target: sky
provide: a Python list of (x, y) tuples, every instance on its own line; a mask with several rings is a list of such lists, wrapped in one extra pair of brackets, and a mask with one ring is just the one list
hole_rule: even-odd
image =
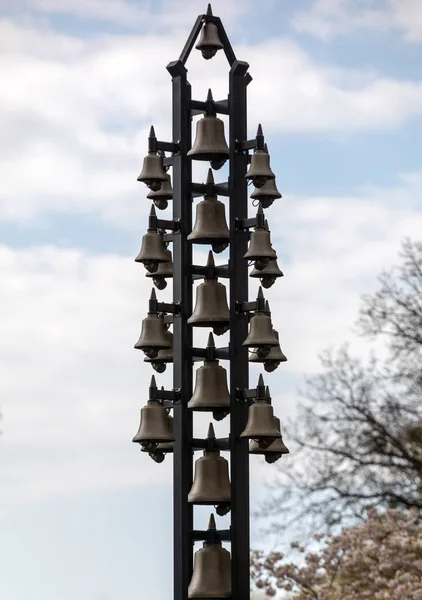
[[(190, 0), (0, 0), (0, 130), (0, 351), (1, 355), (0, 404), (3, 417), (0, 423), (0, 597), (9, 600), (132, 600), (149, 597), (165, 600), (172, 597), (172, 471), (169, 457), (158, 466), (130, 442), (139, 425), (139, 409), (146, 403), (150, 370), (134, 347), (151, 288), (142, 266), (132, 262), (139, 250), (150, 206), (144, 185), (137, 183), (151, 123), (160, 139), (171, 141), (171, 81), (165, 65), (177, 58), (198, 14), (205, 12), (207, 3)], [(283, 278), (265, 292), (288, 362), (264, 378), (271, 390), (276, 413), (283, 421), (295, 415), (305, 377), (319, 371), (319, 352), (349, 340), (353, 351), (364, 356), (367, 342), (355, 336), (354, 327), (361, 295), (376, 290), (376, 275), (396, 262), (402, 238), (420, 239), (422, 229), (421, 80), (422, 2), (413, 0), (213, 0), (213, 12), (222, 19), (238, 59), (248, 61), (253, 80), (248, 89), (248, 131), (251, 138), (261, 122), (282, 198), (266, 211)], [(228, 69), (222, 52), (206, 64), (196, 50), (187, 65), (194, 98), (204, 100), (209, 87), (217, 100), (227, 96)], [(251, 460), (251, 508), (258, 507), (277, 468), (254, 456)], [(252, 521), (252, 544), (265, 547), (257, 521)], [(195, 513), (195, 526), (204, 527), (210, 512), (204, 508)], [(171, 368), (157, 378), (158, 384), (171, 388)], [(206, 434), (206, 416), (195, 423), (197, 435)], [(227, 435), (227, 423), (217, 423), (216, 435)], [(196, 180), (203, 181), (204, 169), (195, 165)], [(158, 298), (171, 300), (171, 285)], [(251, 368), (251, 384), (258, 377), (259, 369)], [(251, 282), (251, 300), (256, 293), (256, 282)], [(195, 258), (204, 261), (203, 249)]]

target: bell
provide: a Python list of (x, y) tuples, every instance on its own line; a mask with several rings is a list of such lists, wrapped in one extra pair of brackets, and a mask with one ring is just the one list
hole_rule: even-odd
[(165, 335), (172, 347), (160, 350), (159, 349), (157, 356), (153, 358), (147, 356), (144, 360), (144, 362), (151, 363), (152, 368), (159, 373), (163, 373), (166, 369), (167, 363), (173, 363), (173, 334), (166, 330)]
[(252, 180), (256, 188), (262, 188), (268, 180), (276, 178), (270, 167), (270, 155), (263, 150), (256, 150), (252, 156), (249, 170), (248, 171), (245, 176), (247, 180)]
[(265, 311), (255, 311), (250, 320), (250, 329), (248, 335), (242, 345), (250, 348), (254, 348), (258, 349), (258, 354), (263, 357), (267, 357), (272, 347), (279, 346), (279, 343), (273, 332), (271, 319)]
[[(282, 277), (284, 276), (283, 272), (279, 268), (276, 259), (271, 259), (263, 269), (259, 270), (256, 268), (253, 269), (249, 276), (252, 278), (260, 278), (262, 286), (267, 289), (272, 286), (278, 277)], [(147, 277), (152, 275), (147, 274)]]
[[(194, 556), (194, 564), (192, 577), (188, 589), (188, 596), (189, 600), (203, 598), (227, 598), (231, 596), (231, 565), (230, 554), (227, 550), (223, 548), (221, 542), (204, 542), (203, 547), (196, 552)], [(215, 531), (215, 521), (212, 514), (210, 520), (208, 527), (208, 531)]]
[[(212, 58), (218, 51), (224, 47), (219, 38), (217, 26), (213, 22), (207, 21), (209, 22), (205, 22), (202, 28), (200, 38), (195, 48), (201, 51), (203, 58), (207, 60)], [(212, 16), (211, 7), (209, 4), (207, 15)]]
[(156, 271), (151, 273), (152, 272), (146, 272), (146, 277), (153, 278), (153, 282), (156, 287), (160, 290), (166, 289), (167, 285), (166, 278), (173, 278), (173, 271), (172, 254), (170, 250), (166, 249), (164, 252), (167, 258), (167, 262), (160, 262)]
[[(256, 441), (251, 441), (249, 448), (249, 454), (260, 454), (265, 456), (265, 461), (271, 464), (275, 462), (284, 454), (288, 454), (290, 451), (285, 445), (281, 436), (272, 443), (265, 449), (260, 448)], [(277, 430), (280, 431), (280, 419), (274, 416), (274, 423)]]
[[(187, 154), (195, 160), (210, 161), (212, 168), (217, 169), (221, 168), (229, 157), (229, 149), (226, 142), (224, 132), (224, 122), (212, 114), (205, 114), (202, 118), (198, 120), (196, 127), (196, 136), (194, 144)], [(209, 90), (207, 99), (208, 103), (213, 101), (211, 90)]]
[[(146, 446), (141, 446), (141, 452), (148, 452), (150, 457), (157, 463), (162, 463), (164, 460), (166, 455), (174, 452), (174, 441), (170, 442), (161, 442), (156, 445), (152, 449), (151, 444), (144, 445)], [(171, 431), (173, 431), (173, 416), (168, 415)]]
[(249, 196), (254, 200), (256, 200), (260, 202), (263, 208), (267, 208), (272, 205), (273, 201), (282, 197), (276, 186), (275, 177), (267, 181), (263, 186), (259, 188), (255, 188), (254, 192)]
[[(278, 345), (271, 348), (270, 352), (265, 356), (256, 352), (251, 353), (249, 357), (249, 362), (260, 363), (264, 363), (264, 369), (268, 372), (272, 372), (278, 367), (281, 362), (286, 362), (287, 358), (282, 351), (279, 342)], [(277, 331), (273, 329), (274, 336), (279, 340), (279, 335)]]
[[(144, 159), (143, 163), (143, 167), (141, 172), (137, 179), (138, 181), (143, 182), (153, 191), (158, 191), (161, 187), (163, 182), (167, 181), (167, 175), (164, 169), (162, 156), (151, 150)], [(156, 138), (153, 126), (151, 126), (149, 138)]]
[[(213, 417), (219, 420), (229, 413), (230, 403), (230, 396), (227, 381), (227, 372), (225, 368), (219, 365), (219, 360), (205, 360), (203, 365), (197, 369), (194, 393), (188, 404), (188, 408), (197, 411), (213, 411)], [(210, 348), (215, 347), (213, 336), (210, 334), (207, 347)]]
[[(145, 407), (141, 408), (141, 421), (138, 431), (134, 437), (133, 441), (149, 448), (154, 447), (161, 442), (174, 442), (172, 422), (166, 410), (159, 401), (150, 399)], [(150, 388), (156, 387), (154, 375), (151, 380)]]
[[(159, 349), (171, 348), (171, 344), (166, 335), (166, 329), (164, 323), (164, 319), (155, 312), (149, 312), (146, 318), (143, 318), (140, 336), (134, 347), (141, 350), (151, 358), (157, 357)], [(151, 294), (151, 300), (156, 299), (154, 288)]]
[[(163, 241), (163, 237), (161, 233), (158, 233), (156, 229), (148, 229), (146, 234), (143, 237), (141, 250), (135, 259), (135, 262), (143, 263), (145, 267), (151, 274), (157, 271), (159, 263), (165, 263), (169, 260), (168, 255), (166, 252), (166, 247)], [(154, 205), (152, 205), (150, 216), (155, 216), (155, 212)]]
[(160, 210), (165, 210), (168, 205), (167, 201), (173, 199), (173, 191), (172, 189), (170, 175), (166, 172), (166, 181), (163, 182), (159, 190), (148, 192), (147, 198), (153, 201), (156, 207)]
[(275, 251), (271, 246), (270, 230), (268, 230), (268, 226), (264, 220), (262, 224), (261, 223), (264, 218), (263, 215), (262, 205), (258, 207), (257, 214), (257, 225), (251, 235), (250, 244), (248, 249), (244, 256), (247, 260), (255, 261), (255, 268), (260, 271), (267, 266), (269, 261), (278, 259)]
[[(221, 457), (219, 450), (213, 450), (205, 449), (203, 456), (195, 462), (195, 467), (194, 480), (188, 496), (188, 502), (197, 505), (217, 505), (230, 503), (231, 493), (230, 486), (228, 462), (225, 458)], [(215, 440), (214, 428), (210, 423), (207, 438)]]
[[(212, 327), (215, 335), (221, 335), (229, 330), (230, 314), (227, 302), (226, 289), (224, 285), (218, 282), (216, 277), (205, 278), (204, 282), (199, 285), (196, 292), (196, 301), (194, 311), (187, 323), (199, 327)], [(214, 266), (214, 261), (211, 250), (208, 257), (207, 266)]]
[[(203, 200), (198, 203), (196, 207), (196, 218), (194, 227), (192, 232), (188, 235), (187, 239), (199, 244), (211, 244), (213, 250), (217, 253), (221, 252), (227, 248), (230, 235), (226, 220), (224, 204), (217, 199), (217, 196), (212, 196), (206, 195)], [(207, 180), (207, 184), (213, 184), (214, 180), (211, 169), (209, 169)]]
[(245, 429), (240, 435), (241, 438), (245, 437), (250, 438), (257, 442), (261, 449), (267, 449), (277, 438), (281, 438), (281, 433), (276, 427), (274, 419), (273, 408), (269, 403), (268, 400), (259, 399), (255, 399), (253, 403), (249, 406), (248, 413), (248, 420)]

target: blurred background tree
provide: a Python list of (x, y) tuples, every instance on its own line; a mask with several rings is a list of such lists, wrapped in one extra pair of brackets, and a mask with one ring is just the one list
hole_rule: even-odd
[(308, 379), (302, 395), (305, 401), (300, 407), (288, 437), (296, 443), (291, 445), (292, 461), (281, 461), (276, 481), (270, 485), (269, 498), (258, 513), (262, 516), (270, 517), (273, 530), (279, 531), (298, 523), (307, 523), (307, 532), (326, 531), (337, 525), (351, 524), (362, 518), (367, 506), (422, 509), (422, 243), (405, 240), (402, 245), (401, 260), (397, 267), (379, 276), (379, 289), (372, 295), (364, 295), (357, 325), (360, 334), (368, 338), (383, 341), (383, 356), (373, 356), (368, 362), (352, 356), (347, 344), (336, 352), (326, 352), (321, 356), (322, 373)]

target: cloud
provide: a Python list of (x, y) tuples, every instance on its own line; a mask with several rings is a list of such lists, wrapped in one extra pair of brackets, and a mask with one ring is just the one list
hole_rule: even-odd
[[(48, 212), (95, 214), (119, 227), (132, 222), (141, 207), (148, 208), (144, 201), (145, 189), (134, 181), (141, 168), (149, 125), (153, 122), (160, 139), (170, 139), (171, 83), (165, 67), (178, 53), (185, 40), (180, 34), (133, 36), (129, 35), (103, 36), (85, 39), (65, 35), (51, 30), (19, 25), (12, 20), (2, 19), (0, 23), (0, 70), (8, 84), (2, 91), (0, 107), (5, 117), (2, 121), (0, 219), (21, 222), (39, 217)], [(259, 121), (274, 134), (286, 132), (327, 132), (352, 135), (357, 131), (386, 130), (397, 127), (422, 113), (422, 82), (398, 81), (369, 72), (335, 68), (318, 64), (294, 42), (284, 39), (274, 39), (264, 43), (236, 48), (239, 59), (249, 59), (254, 80), (249, 89), (249, 120), (252, 136)], [(227, 96), (227, 79), (221, 76), (228, 68), (222, 53), (205, 65), (199, 53), (194, 51), (189, 64), (194, 98), (205, 98), (209, 86), (217, 99)]]
[(419, 0), (384, 0), (380, 3), (369, 0), (315, 0), (311, 8), (304, 11), (298, 11), (291, 20), (291, 25), (296, 31), (307, 33), (323, 40), (328, 40), (338, 35), (351, 34), (356, 30), (363, 29), (382, 32), (393, 31), (399, 31), (407, 43), (422, 43), (422, 6)]
[[(129, 257), (109, 255), (90, 255), (80, 250), (63, 250), (53, 247), (36, 247), (18, 250), (2, 246), (0, 250), (0, 354), (3, 370), (0, 387), (4, 416), (0, 441), (2, 455), (0, 512), (7, 513), (15, 505), (57, 494), (93, 489), (112, 489), (155, 481), (169, 481), (171, 477), (171, 459), (157, 466), (129, 442), (137, 428), (140, 408), (147, 401), (147, 387), (151, 372), (133, 346), (138, 335), (141, 320), (146, 314), (150, 283), (143, 276), (144, 270)], [(367, 351), (366, 342), (353, 338), (351, 328), (356, 317), (361, 293), (375, 289), (378, 271), (396, 262), (400, 240), (406, 235), (418, 238), (422, 229), (422, 214), (420, 203), (422, 176), (420, 172), (407, 175), (395, 189), (365, 189), (356, 197), (316, 197), (283, 199), (267, 211), (273, 239), (285, 277), (264, 293), (271, 304), (274, 323), (289, 361), (266, 379), (271, 388), (276, 412), (282, 419), (294, 409), (296, 402), (295, 387), (303, 375), (319, 370), (318, 353), (327, 346), (335, 346), (350, 338), (360, 356)], [(252, 477), (257, 481), (268, 475), (256, 460), (252, 464)], [(204, 435), (209, 416), (204, 414), (196, 420), (197, 435)], [(172, 388), (170, 367), (158, 380), (159, 384)], [(227, 435), (227, 422), (216, 423), (216, 435)], [(205, 330), (196, 335), (195, 344), (202, 345), (208, 335)], [(171, 300), (171, 289), (158, 293), (160, 300)], [(251, 370), (251, 386), (255, 383), (259, 369)], [(251, 282), (250, 298), (254, 297), (258, 283)], [(203, 264), (205, 256), (203, 250), (194, 261)]]

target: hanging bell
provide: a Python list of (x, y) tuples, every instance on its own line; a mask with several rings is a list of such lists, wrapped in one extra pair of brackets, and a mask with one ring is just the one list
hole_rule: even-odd
[[(228, 331), (230, 324), (230, 314), (227, 302), (226, 289), (224, 285), (218, 282), (216, 276), (205, 277), (204, 282), (199, 285), (196, 291), (196, 301), (194, 311), (187, 323), (199, 327), (212, 327), (214, 334), (221, 335)], [(211, 268), (215, 265), (211, 250), (208, 257), (207, 266)]]
[(269, 231), (265, 221), (262, 206), (259, 206), (257, 212), (256, 221), (257, 219), (257, 224), (254, 230), (251, 234), (250, 245), (243, 257), (251, 261), (255, 261), (255, 268), (260, 271), (264, 269), (268, 264), (270, 260), (277, 260), (277, 255), (271, 244), (270, 232)]
[(160, 262), (156, 271), (154, 272), (147, 272), (146, 277), (153, 278), (153, 282), (156, 287), (160, 290), (166, 289), (167, 285), (166, 278), (173, 278), (173, 271), (172, 254), (170, 250), (166, 249), (164, 252), (167, 258), (167, 262)]
[(245, 428), (240, 437), (250, 438), (257, 442), (261, 449), (267, 449), (276, 439), (281, 438), (281, 433), (276, 427), (274, 419), (273, 408), (270, 404), (269, 391), (266, 391), (266, 400), (258, 398), (249, 406), (248, 413), (248, 420)]
[(160, 210), (165, 210), (168, 205), (168, 200), (171, 200), (173, 197), (173, 191), (172, 189), (170, 175), (166, 172), (166, 181), (163, 182), (159, 190), (148, 192), (147, 198), (153, 201), (156, 207)]
[[(221, 252), (227, 248), (230, 235), (226, 220), (224, 204), (216, 198), (218, 196), (205, 195), (204, 199), (197, 204), (196, 209), (196, 218), (194, 227), (192, 232), (188, 235), (187, 240), (200, 244), (211, 244), (213, 251), (217, 253)], [(208, 185), (214, 184), (213, 171), (209, 169), (207, 180)]]
[[(194, 564), (192, 576), (188, 589), (188, 596), (189, 600), (197, 599), (228, 598), (231, 596), (231, 565), (230, 554), (227, 550), (223, 548), (221, 542), (217, 541), (206, 541), (201, 549), (194, 553)], [(208, 531), (212, 534), (216, 529), (214, 518), (212, 514), (208, 526)]]
[[(216, 25), (212, 22), (206, 21), (202, 27), (199, 41), (195, 47), (196, 49), (200, 50), (204, 59), (208, 60), (212, 58), (218, 51), (224, 47), (220, 40), (218, 33), (218, 29)], [(212, 16), (211, 7), (210, 4), (207, 12), (207, 16)]]
[(165, 335), (172, 347), (160, 350), (155, 358), (151, 358), (147, 356), (144, 360), (144, 362), (150, 363), (152, 367), (155, 371), (159, 373), (163, 373), (166, 369), (167, 363), (173, 363), (173, 334), (166, 330)]
[[(254, 268), (250, 274), (250, 278), (259, 278), (262, 286), (267, 289), (271, 287), (275, 282), (277, 278), (284, 276), (283, 272), (279, 269), (278, 264), (276, 259), (271, 259), (263, 269), (259, 270)], [(147, 276), (152, 276), (150, 275), (147, 274)]]
[[(188, 502), (197, 505), (226, 505), (230, 503), (231, 493), (230, 486), (228, 462), (225, 458), (221, 457), (218, 449), (205, 449), (203, 456), (195, 462), (195, 467), (194, 480), (188, 496)], [(211, 445), (214, 440), (215, 444), (215, 434), (212, 424), (210, 424), (207, 437)]]
[[(210, 161), (212, 168), (217, 170), (222, 167), (229, 157), (229, 150), (224, 133), (224, 122), (213, 114), (206, 113), (202, 118), (198, 120), (196, 127), (196, 136), (194, 144), (187, 154), (195, 160)], [(213, 102), (211, 90), (209, 90), (207, 98), (208, 104)]]
[[(166, 252), (166, 247), (163, 241), (163, 235), (155, 229), (151, 229), (149, 228), (143, 237), (141, 250), (135, 259), (135, 261), (143, 264), (147, 271), (154, 274), (157, 270), (159, 264), (168, 262), (168, 255)], [(154, 205), (151, 206), (150, 217), (155, 217), (156, 215)]]
[[(141, 421), (138, 431), (134, 437), (133, 442), (139, 443), (143, 446), (151, 450), (155, 449), (157, 444), (161, 442), (173, 442), (174, 440), (172, 425), (172, 421), (169, 417), (167, 411), (158, 400), (150, 398), (146, 406), (141, 409)], [(154, 376), (152, 376), (150, 388), (156, 388), (156, 384)]]
[(250, 328), (248, 336), (243, 342), (243, 346), (256, 349), (260, 357), (267, 357), (272, 347), (277, 347), (279, 343), (273, 332), (271, 319), (266, 311), (255, 311), (250, 320)]
[(259, 188), (255, 188), (254, 192), (250, 195), (252, 199), (260, 202), (263, 208), (267, 208), (272, 205), (273, 201), (282, 197), (276, 186), (275, 177), (267, 181), (263, 186)]
[[(134, 347), (141, 350), (151, 358), (156, 358), (160, 349), (171, 348), (171, 344), (166, 335), (166, 330), (163, 317), (159, 316), (158, 312), (148, 312), (147, 318), (143, 318), (140, 336)], [(151, 294), (150, 302), (156, 302), (156, 296), (154, 288)]]
[[(282, 351), (279, 342), (278, 345), (271, 348), (270, 352), (265, 356), (256, 352), (252, 352), (249, 357), (249, 362), (259, 363), (263, 363), (265, 371), (270, 372), (274, 371), (280, 364), (282, 362), (286, 362), (287, 358)], [(277, 331), (273, 329), (274, 336), (279, 340), (279, 335)]]
[[(163, 157), (154, 151), (149, 151), (143, 162), (143, 167), (141, 172), (137, 179), (139, 181), (144, 183), (153, 191), (158, 191), (167, 179), (167, 175), (164, 169), (163, 162)], [(149, 137), (151, 139), (156, 139), (154, 128), (151, 126)]]
[[(188, 404), (188, 408), (197, 411), (212, 411), (215, 419), (220, 420), (229, 414), (230, 404), (230, 396), (227, 381), (227, 372), (225, 368), (219, 365), (219, 360), (206, 360), (203, 365), (197, 369), (194, 393)], [(215, 348), (214, 340), (211, 332), (208, 341), (207, 348)]]
[(276, 178), (270, 167), (270, 155), (263, 150), (256, 150), (251, 157), (250, 167), (245, 176), (247, 180), (252, 180), (255, 187), (258, 188), (262, 188), (268, 180)]
[[(148, 452), (149, 456), (157, 463), (162, 463), (164, 460), (166, 455), (174, 452), (174, 441), (170, 442), (161, 442), (152, 448), (152, 444), (148, 444), (144, 446), (141, 446), (141, 452)], [(173, 431), (173, 417), (170, 415), (168, 415), (170, 429)]]
[[(265, 456), (266, 462), (270, 464), (276, 462), (283, 454), (287, 454), (291, 451), (285, 446), (282, 437), (277, 439), (265, 449), (260, 448), (257, 442), (251, 440), (249, 447), (249, 454), (260, 454)], [(274, 416), (274, 423), (277, 430), (280, 431), (280, 419)]]

